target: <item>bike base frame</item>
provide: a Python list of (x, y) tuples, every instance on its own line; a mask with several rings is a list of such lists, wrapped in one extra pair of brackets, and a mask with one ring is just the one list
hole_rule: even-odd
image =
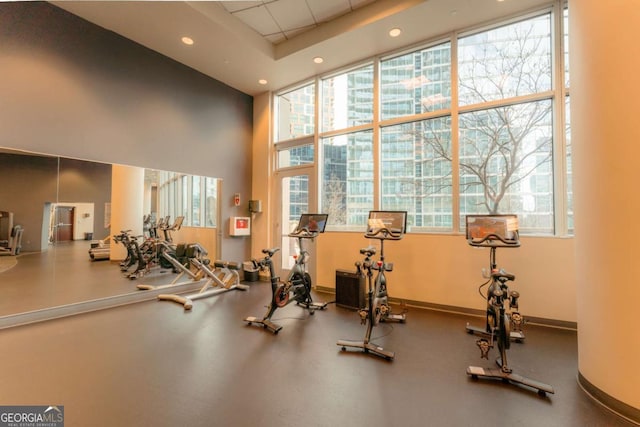
[(361, 349), (365, 353), (369, 353), (383, 358), (390, 361), (394, 359), (395, 355), (394, 351), (385, 350), (384, 348), (372, 343), (368, 342), (360, 341), (344, 340), (340, 340), (336, 342), (338, 346), (341, 346), (342, 351), (346, 351), (347, 348), (357, 348)]
[(496, 379), (510, 383), (523, 385), (535, 389), (540, 396), (544, 397), (548, 393), (555, 394), (554, 390), (551, 385), (534, 380), (512, 372), (507, 374), (500, 369), (494, 368), (485, 368), (473, 366), (469, 366), (466, 371), (471, 378), (475, 380), (479, 378), (488, 379)]

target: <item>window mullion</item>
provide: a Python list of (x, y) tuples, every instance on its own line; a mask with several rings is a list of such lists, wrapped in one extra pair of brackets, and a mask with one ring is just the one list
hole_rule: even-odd
[(562, 5), (557, 1), (552, 10), (553, 26), (552, 37), (553, 43), (552, 47), (554, 90), (555, 94), (553, 116), (554, 123), (553, 136), (553, 148), (554, 198), (554, 226), (556, 235), (566, 235), (568, 230), (567, 217), (567, 193), (566, 176), (567, 166), (565, 137), (564, 125), (565, 121), (564, 106), (564, 70), (563, 27)]
[(458, 92), (458, 35), (454, 32), (451, 38), (451, 149), (452, 151), (451, 156), (452, 162), (451, 166), (452, 176), (452, 189), (451, 193), (452, 199), (452, 233), (460, 233), (460, 188), (459, 151), (459, 115)]
[(373, 96), (373, 180), (374, 178), (373, 187), (373, 203), (374, 209), (380, 209), (381, 203), (381, 179), (382, 175), (381, 170), (381, 154), (380, 131), (379, 123), (380, 121), (380, 59), (375, 57), (374, 64), (374, 76), (373, 81), (374, 85)]

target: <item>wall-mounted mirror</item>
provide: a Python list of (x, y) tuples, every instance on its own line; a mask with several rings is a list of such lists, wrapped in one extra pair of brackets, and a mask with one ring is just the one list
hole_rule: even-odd
[[(126, 256), (126, 250), (111, 251), (108, 258), (92, 259), (88, 250), (98, 245), (108, 248), (119, 243), (113, 241), (112, 236), (120, 232), (112, 227), (112, 198), (118, 199), (138, 184), (128, 181), (117, 183), (113, 176), (118, 166), (101, 163), (23, 152), (0, 148), (0, 274), (0, 317), (20, 313), (137, 292), (137, 281), (129, 280), (119, 267), (119, 261)], [(144, 238), (143, 219), (149, 216), (156, 222), (161, 218), (173, 221), (178, 217), (185, 217), (181, 228), (171, 232), (175, 242), (197, 242), (207, 249), (209, 258), (213, 259), (220, 254), (218, 233), (220, 218), (219, 196), (222, 184), (220, 179), (157, 170), (139, 169), (143, 177), (142, 189), (136, 189), (143, 199), (132, 202), (143, 215), (135, 215), (135, 224), (121, 223), (124, 227), (139, 231), (139, 238)], [(17, 226), (21, 226), (21, 240), (18, 244), (12, 240), (11, 231)], [(18, 253), (10, 253), (10, 246), (20, 244)], [(126, 203), (121, 209), (128, 211)]]

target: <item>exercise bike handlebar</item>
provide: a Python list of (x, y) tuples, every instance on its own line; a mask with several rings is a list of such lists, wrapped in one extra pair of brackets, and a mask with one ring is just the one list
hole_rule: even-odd
[(297, 229), (288, 234), (289, 237), (304, 238), (313, 238), (317, 237), (319, 233), (316, 231), (310, 231), (307, 227), (303, 227), (299, 229)]
[(501, 247), (518, 247), (521, 245), (516, 233), (516, 240), (508, 240), (499, 235), (491, 233), (479, 239), (472, 238), (468, 239), (468, 243), (473, 246)]
[(373, 238), (381, 240), (398, 240), (402, 239), (403, 235), (399, 232), (395, 233), (386, 227), (382, 227), (374, 230), (368, 231), (364, 234), (366, 238)]
[(267, 268), (269, 267), (269, 263), (271, 263), (271, 257), (281, 249), (276, 247), (277, 248), (274, 248), (262, 249), (262, 253), (266, 255), (264, 258), (258, 260), (254, 259), (251, 260), (253, 264), (254, 268)]

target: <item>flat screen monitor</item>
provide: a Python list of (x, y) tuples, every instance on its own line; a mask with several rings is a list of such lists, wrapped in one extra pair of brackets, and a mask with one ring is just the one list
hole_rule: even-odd
[(396, 235), (397, 233), (404, 234), (406, 230), (407, 211), (370, 211), (368, 219), (367, 232), (370, 233), (382, 228), (386, 228)]
[(306, 228), (309, 232), (324, 233), (328, 217), (328, 214), (302, 214), (299, 220), (299, 222), (295, 230), (295, 232)]
[(505, 243), (517, 243), (519, 239), (518, 234), (518, 219), (516, 214), (506, 214), (502, 215), (466, 215), (466, 237), (469, 242), (485, 240), (501, 240)]

